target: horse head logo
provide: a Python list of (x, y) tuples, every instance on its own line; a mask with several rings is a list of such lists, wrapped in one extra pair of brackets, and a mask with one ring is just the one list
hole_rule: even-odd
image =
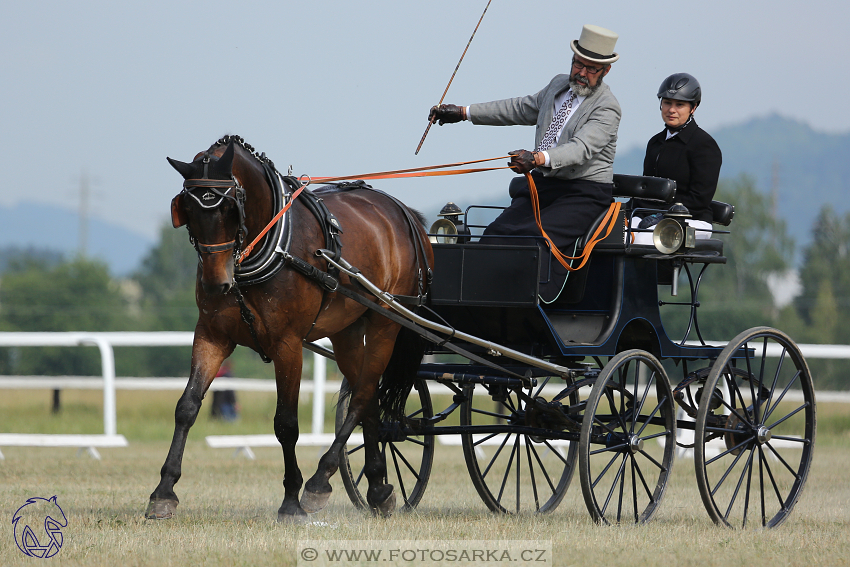
[(12, 521), (14, 528), (14, 535), (17, 546), (25, 555), (40, 558), (49, 558), (57, 554), (63, 544), (63, 535), (61, 529), (67, 527), (67, 518), (57, 502), (57, 495), (49, 499), (34, 497), (29, 499), (14, 513)]

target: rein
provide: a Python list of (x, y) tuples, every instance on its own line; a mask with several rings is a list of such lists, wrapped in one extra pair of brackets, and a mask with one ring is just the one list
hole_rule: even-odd
[[(537, 226), (544, 238), (548, 243), (555, 259), (568, 271), (576, 271), (580, 269), (586, 264), (595, 245), (609, 236), (615, 225), (622, 204), (616, 200), (611, 204), (603, 220), (594, 232), (591, 238), (585, 246), (581, 255), (576, 257), (566, 256), (556, 246), (542, 227), (539, 204), (539, 198), (534, 181), (530, 173), (525, 173), (528, 182), (532, 203), (532, 208)], [(574, 269), (567, 260), (580, 260), (580, 265)], [(607, 226), (606, 234), (600, 237), (600, 233)]]

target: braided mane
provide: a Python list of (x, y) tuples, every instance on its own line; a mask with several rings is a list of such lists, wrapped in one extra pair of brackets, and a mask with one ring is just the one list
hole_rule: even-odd
[(245, 141), (242, 137), (235, 135), (227, 134), (214, 143), (212, 147), (225, 146), (232, 142), (236, 143), (261, 163), (265, 163), (269, 165), (274, 169), (276, 169), (274, 163), (263, 153), (258, 152), (254, 147), (247, 143)]

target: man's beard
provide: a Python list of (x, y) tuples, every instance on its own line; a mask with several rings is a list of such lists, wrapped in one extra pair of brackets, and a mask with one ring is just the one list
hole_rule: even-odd
[(575, 78), (575, 74), (570, 80), (569, 84), (573, 92), (578, 96), (586, 97), (591, 95), (603, 84), (603, 77), (600, 76), (595, 86), (591, 87), (591, 86), (579, 83)]

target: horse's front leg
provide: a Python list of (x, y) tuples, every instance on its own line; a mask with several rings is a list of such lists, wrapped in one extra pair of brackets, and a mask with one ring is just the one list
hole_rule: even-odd
[(298, 401), (303, 358), (301, 340), (295, 340), (292, 347), (282, 346), (278, 352), (284, 355), (275, 357), (275, 363), (277, 394), (277, 405), (274, 420), (274, 428), (275, 434), (282, 447), (284, 462), (284, 498), (278, 512), (278, 522), (305, 522), (308, 516), (299, 503), (299, 493), (303, 483), (303, 479), (297, 463), (296, 444), (299, 436), (298, 417)]
[(161, 479), (159, 484), (150, 496), (150, 500), (145, 515), (147, 519), (164, 519), (173, 517), (179, 501), (174, 491), (174, 486), (181, 476), (183, 454), (189, 430), (194, 423), (200, 410), (202, 401), (211, 383), (225, 358), (233, 351), (233, 345), (212, 342), (199, 327), (196, 331), (193, 347), (190, 376), (186, 387), (176, 406), (175, 415), (175, 428), (170, 448), (161, 472)]

